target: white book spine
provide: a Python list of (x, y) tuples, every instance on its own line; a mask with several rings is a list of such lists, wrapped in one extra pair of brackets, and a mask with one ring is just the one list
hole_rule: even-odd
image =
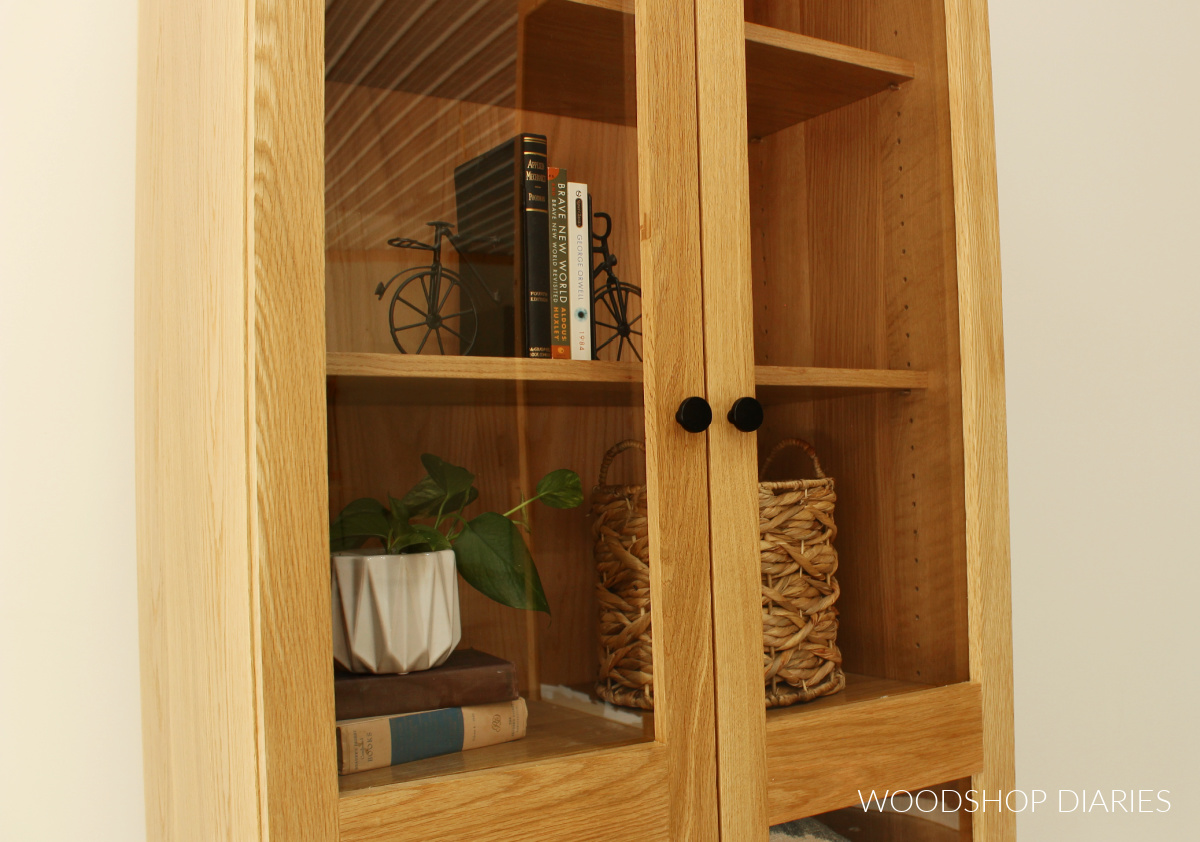
[(568, 182), (568, 221), (570, 282), (569, 289), (571, 360), (592, 360), (591, 318), (592, 296), (591, 292), (590, 237), (588, 191), (588, 184)]

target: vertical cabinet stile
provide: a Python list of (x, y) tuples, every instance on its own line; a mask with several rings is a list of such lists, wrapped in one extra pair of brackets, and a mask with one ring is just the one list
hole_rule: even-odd
[(648, 498), (650, 502), (650, 538), (660, 575), (651, 580), (657, 687), (662, 693), (656, 715), (656, 735), (671, 753), (669, 790), (671, 795), (670, 839), (714, 840), (718, 838), (717, 816), (711, 582), (709, 564), (708, 468), (705, 458), (704, 435), (684, 432), (673, 418), (683, 397), (705, 394), (701, 296), (700, 227), (697, 184), (695, 40), (692, 0), (640, 0), (636, 3), (641, 253), (647, 317), (645, 376)]
[(747, 108), (743, 3), (728, 0), (696, 3), (699, 165), (707, 394), (716, 419), (709, 432), (710, 501), (717, 740), (722, 839), (763, 839), (767, 837), (766, 740), (763, 688), (757, 485), (757, 434), (739, 430), (724, 417), (737, 399), (755, 394), (748, 166), (746, 144)]

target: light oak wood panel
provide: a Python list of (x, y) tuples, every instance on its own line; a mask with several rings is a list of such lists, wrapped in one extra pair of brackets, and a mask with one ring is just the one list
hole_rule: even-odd
[[(668, 791), (662, 784), (669, 771), (669, 749), (655, 742), (482, 772), (466, 773), (427, 781), (349, 792), (340, 799), (340, 841), (345, 842), (421, 842), (434, 839), (450, 842), (510, 842), (515, 839), (550, 842), (566, 839), (595, 842), (690, 839), (671, 835), (667, 819), (670, 808)], [(614, 805), (620, 805), (621, 822), (614, 822)]]
[(614, 383), (627, 386), (642, 383), (642, 365), (630, 362), (550, 360), (508, 357), (417, 356), (388, 353), (331, 352), (327, 356), (326, 373), (330, 376), (361, 377), (390, 377), (408, 379), (435, 379), (456, 381), (505, 381), (550, 382), (562, 385), (574, 382), (593, 384)]
[[(962, 340), (962, 396), (965, 463), (971, 677), (983, 687), (984, 765), (971, 782), (976, 789), (1008, 790), (1014, 788), (1013, 701), (1006, 433), (1001, 283), (987, 3), (980, 0), (947, 0), (945, 6), (957, 252), (959, 283), (958, 313)], [(1016, 839), (1015, 814), (992, 813), (972, 815), (974, 838), (999, 841)]]
[(198, 3), (186, 20), (172, 3), (146, 2), (139, 14), (135, 309), (136, 467), (139, 623), (147, 836), (152, 840), (262, 839), (263, 831), (258, 791), (262, 773), (258, 720), (248, 501), (251, 469), (246, 304), (250, 293), (246, 269), (248, 231), (246, 90), (250, 80), (246, 7), (237, 3)]
[(760, 365), (755, 367), (755, 378), (760, 400), (766, 403), (813, 399), (876, 392), (907, 392), (927, 389), (930, 384), (929, 372), (907, 369), (847, 369), (798, 366), (772, 366)]
[(336, 834), (336, 784), (329, 767), (333, 759), (328, 612), (320, 380), (324, 366), (321, 332), (319, 5), (261, 0), (253, 4), (146, 4), (140, 16), (136, 305), (139, 579), (148, 836), (152, 839), (334, 839)]
[(249, 492), (253, 596), (259, 690), (261, 751), (259, 796), (266, 822), (264, 836), (274, 839), (332, 839), (336, 832), (336, 783), (334, 779), (333, 694), (328, 672), (332, 658), (328, 534), (323, 517), (327, 509), (324, 380), (323, 182), (322, 147), (323, 78), (319, 68), (323, 38), (318, 0), (256, 0), (253, 12), (253, 80), (248, 150), (252, 155), (252, 191), (247, 199), (253, 227), (245, 272), (253, 284), (246, 322), (249, 348), (247, 400), (253, 412), (249, 434), (254, 461)]
[(644, 374), (647, 459), (648, 539), (657, 569), (650, 579), (655, 652), (665, 653), (655, 661), (655, 738), (670, 751), (668, 787), (669, 821), (665, 839), (714, 840), (719, 838), (713, 678), (712, 607), (706, 445), (703, 437), (687, 433), (675, 422), (675, 411), (683, 398), (704, 393), (704, 369), (698, 174), (695, 21), (692, 0), (639, 0), (636, 6), (638, 160), (653, 163), (639, 168), (639, 216), (646, 363)]
[(767, 719), (768, 791), (771, 825), (859, 803), (859, 789), (916, 789), (973, 774), (983, 763), (983, 735), (980, 686), (973, 683), (963, 683), (852, 703), (811, 708), (802, 705), (770, 712)]
[(696, 9), (701, 218), (707, 399), (714, 409), (714, 424), (708, 429), (709, 493), (711, 536), (717, 742), (721, 835), (723, 839), (765, 839), (769, 834), (767, 819), (765, 725), (763, 698), (763, 631), (755, 434), (741, 432), (722, 417), (736, 400), (754, 394), (753, 307), (750, 266), (748, 174), (745, 161), (747, 62), (752, 50), (738, 33), (744, 17), (739, 3), (697, 3)]

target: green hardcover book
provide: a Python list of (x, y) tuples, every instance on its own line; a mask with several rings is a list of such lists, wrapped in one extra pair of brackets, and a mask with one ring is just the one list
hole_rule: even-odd
[(567, 211), (567, 170), (562, 168), (548, 167), (549, 208), (550, 294), (551, 333), (551, 356), (555, 359), (570, 359), (569, 290)]

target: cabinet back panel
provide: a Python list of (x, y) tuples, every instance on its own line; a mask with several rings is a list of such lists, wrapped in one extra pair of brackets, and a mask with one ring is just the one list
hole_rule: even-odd
[[(943, 684), (967, 679), (965, 522), (953, 202), (943, 13), (939, 2), (784, 3), (747, 1), (747, 20), (913, 60), (917, 78), (899, 87), (749, 143), (756, 360), (757, 364), (901, 369), (931, 372), (930, 388), (908, 395), (874, 395), (772, 407), (759, 437), (762, 455), (780, 439), (797, 435), (812, 438), (828, 473), (837, 479), (841, 598), (840, 642), (848, 670), (910, 681)], [(812, 475), (801, 459), (791, 457), (772, 469), (772, 478)]]
[[(577, 686), (594, 682), (597, 676), (597, 609), (588, 500), (606, 447), (627, 438), (645, 438), (641, 407), (535, 407), (471, 405), (436, 406), (338, 403), (336, 387), (331, 387), (329, 411), (330, 515), (363, 495), (385, 500), (388, 493), (400, 496), (424, 475), (418, 455), (427, 451), (474, 471), (481, 498), (467, 510), (467, 516), (486, 510), (506, 511), (534, 489), (539, 478), (563, 466), (580, 473), (585, 493), (585, 505), (573, 510), (557, 510), (535, 503), (529, 512), (534, 534), (527, 537), (552, 612), (551, 616), (499, 606), (459, 579), (464, 647), (473, 647), (515, 662), (522, 690), (537, 698), (540, 684)], [(645, 468), (638, 453), (626, 453), (610, 475), (616, 482), (645, 483)]]

